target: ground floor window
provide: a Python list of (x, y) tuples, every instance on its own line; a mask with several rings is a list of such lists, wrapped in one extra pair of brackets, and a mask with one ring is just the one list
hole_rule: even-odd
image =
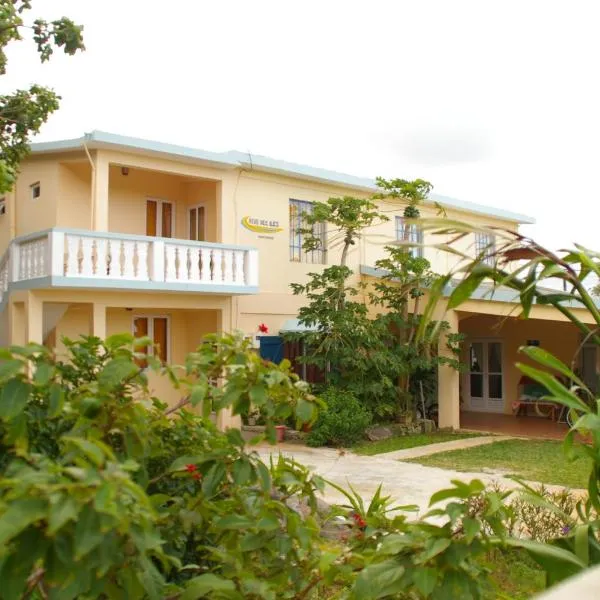
[[(162, 316), (137, 315), (133, 317), (133, 333), (136, 338), (144, 337), (148, 337), (153, 340), (154, 346), (143, 349), (142, 352), (146, 354), (152, 354), (159, 358), (161, 362), (166, 363), (170, 362), (170, 321), (168, 317)], [(142, 360), (140, 366), (147, 366), (147, 361)]]

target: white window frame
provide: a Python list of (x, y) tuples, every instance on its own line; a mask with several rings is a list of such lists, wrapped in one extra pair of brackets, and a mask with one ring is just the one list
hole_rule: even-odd
[[(418, 223), (413, 223), (407, 224), (406, 219), (402, 216), (396, 215), (395, 220), (395, 231), (396, 241), (403, 242), (410, 242), (416, 244), (423, 244), (424, 234), (423, 230)], [(409, 252), (414, 258), (423, 258), (423, 252), (424, 248), (420, 245), (407, 247)], [(404, 228), (408, 226), (409, 228), (409, 234), (408, 239), (404, 239)]]
[[(321, 249), (309, 252), (303, 251), (304, 236), (298, 233), (300, 243), (298, 260), (294, 259), (295, 250), (297, 247), (293, 242), (292, 232), (296, 229), (293, 225), (290, 218), (289, 228), (290, 226), (288, 245), (289, 261), (294, 263), (315, 264), (319, 264), (326, 265), (328, 260), (327, 237), (327, 228), (325, 223), (312, 225), (314, 227), (319, 226), (322, 228), (321, 235), (322, 240)], [(288, 198), (288, 212), (290, 211), (290, 207), (294, 205), (303, 212), (309, 212), (306, 208), (310, 206), (311, 212), (314, 202), (295, 198)]]
[(167, 325), (167, 337), (166, 360), (166, 364), (171, 364), (171, 318), (169, 315), (161, 314), (153, 314), (140, 313), (132, 315), (131, 326), (132, 335), (135, 337), (136, 333), (135, 330), (135, 319), (146, 318), (148, 321), (148, 332), (147, 336), (153, 340), (153, 345), (147, 348), (148, 356), (154, 356), (154, 319), (166, 319)]
[[(490, 337), (488, 338), (475, 338), (467, 340), (468, 364), (468, 369), (466, 373), (469, 406), (469, 410), (476, 412), (487, 412), (497, 414), (502, 414), (505, 408), (507, 396), (506, 383), (505, 338), (498, 338)], [(483, 347), (482, 359), (483, 363), (480, 373), (482, 376), (482, 397), (472, 398), (470, 378), (472, 373), (471, 366), (470, 348), (473, 343), (481, 343)], [(501, 371), (490, 372), (488, 367), (489, 347), (490, 343), (496, 343), (500, 345), (500, 357)], [(490, 375), (500, 375), (501, 379), (502, 399), (490, 399), (489, 394), (489, 379)], [(481, 401), (478, 405), (477, 400)]]
[[(42, 182), (38, 181), (30, 185), (30, 191), (31, 199), (35, 201), (35, 200), (39, 200), (40, 197), (41, 199), (41, 183)], [(37, 188), (39, 192), (37, 196), (35, 196), (35, 192), (33, 191)]]
[(200, 203), (188, 206), (187, 215), (187, 233), (189, 237), (189, 235), (191, 224), (191, 210), (203, 208), (204, 210), (204, 215), (203, 230), (202, 234), (203, 240), (200, 241), (206, 241), (207, 233), (206, 221), (207, 213), (207, 208), (206, 203)]
[(494, 266), (495, 261), (494, 256), (496, 245), (496, 236), (486, 232), (475, 232), (475, 258), (481, 258), (483, 263), (490, 266)]
[[(147, 196), (144, 208), (146, 209), (145, 213), (146, 229), (147, 232), (147, 202), (150, 201), (156, 202), (157, 206), (156, 225), (156, 231), (162, 233), (162, 204), (171, 204), (171, 232), (175, 234), (176, 216), (176, 206), (174, 202), (170, 200)], [(155, 237), (163, 237), (162, 235), (158, 235)], [(171, 239), (175, 238), (174, 234)]]

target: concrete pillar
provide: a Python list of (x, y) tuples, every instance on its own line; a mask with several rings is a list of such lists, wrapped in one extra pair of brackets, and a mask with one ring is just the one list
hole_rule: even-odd
[[(231, 297), (224, 300), (222, 307), (218, 314), (218, 320), (217, 324), (218, 328), (218, 333), (228, 333), (232, 331), (232, 299)], [(242, 428), (241, 416), (233, 416), (230, 409), (223, 409), (217, 416), (217, 421), (216, 425), (219, 430), (223, 431), (229, 428)]]
[(7, 305), (8, 315), (8, 344), (23, 346), (26, 342), (26, 330), (25, 307), (25, 302), (21, 302), (9, 301)]
[(103, 304), (93, 303), (92, 306), (91, 322), (90, 327), (90, 334), (103, 340), (106, 338), (106, 305)]
[(95, 231), (109, 231), (109, 163), (101, 151), (96, 151), (93, 158), (94, 169), (92, 176), (92, 229)]
[(36, 296), (34, 292), (29, 292), (25, 306), (26, 318), (26, 342), (36, 343), (42, 345), (44, 341), (43, 328), (43, 302)]
[[(443, 365), (438, 367), (438, 405), (439, 427), (458, 429), (460, 426), (460, 373), (456, 369)], [(459, 333), (459, 318), (457, 312), (452, 310), (439, 317), (449, 323), (450, 327), (439, 343), (439, 355), (451, 358), (456, 358), (453, 354), (447, 347), (447, 338), (448, 334)]]
[(238, 239), (240, 222), (243, 216), (239, 214), (238, 206), (236, 197), (237, 183), (237, 176), (231, 176), (225, 178), (218, 183), (217, 188), (217, 241), (221, 243), (237, 243)]

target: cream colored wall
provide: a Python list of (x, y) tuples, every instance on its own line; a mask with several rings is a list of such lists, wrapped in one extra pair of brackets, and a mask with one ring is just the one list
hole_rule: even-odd
[[(16, 237), (57, 226), (58, 221), (59, 164), (55, 158), (47, 157), (31, 157), (22, 163), (16, 189)], [(36, 200), (32, 198), (30, 186), (39, 181), (41, 185), (41, 195)]]
[(82, 229), (91, 229), (91, 186), (92, 178), (90, 165), (86, 162), (78, 162), (76, 163), (63, 163), (59, 165), (58, 222), (59, 227)]
[(80, 304), (76, 303), (76, 294), (74, 294), (74, 304), (70, 305), (57, 324), (55, 328), (56, 351), (58, 355), (64, 356), (66, 351), (63, 341), (64, 337), (72, 340), (76, 340), (83, 335), (85, 336), (90, 335), (91, 315), (91, 305), (87, 304)]
[[(133, 331), (133, 318), (140, 315), (147, 316), (168, 316), (170, 321), (170, 365), (184, 365), (187, 354), (195, 350), (205, 334), (217, 332), (218, 310), (197, 310), (161, 309), (138, 307), (132, 310), (124, 308), (106, 308), (106, 336)], [(74, 304), (69, 307), (56, 326), (56, 353), (64, 357), (66, 353), (62, 338), (76, 339), (83, 335), (89, 335), (91, 330), (91, 304)], [(153, 395), (170, 404), (177, 402), (183, 394), (183, 390), (175, 390), (167, 378), (151, 372), (149, 376), (149, 388)]]
[[(286, 319), (295, 318), (304, 299), (291, 295), (290, 283), (306, 283), (309, 273), (321, 270), (323, 266), (314, 264), (291, 262), (289, 258), (289, 199), (326, 202), (329, 197), (349, 195), (368, 197), (366, 193), (273, 175), (244, 172), (240, 177), (235, 198), (237, 217), (234, 222), (237, 228), (234, 232), (234, 242), (258, 247), (259, 251), (260, 295), (243, 297), (237, 300), (237, 327), (247, 333), (255, 332), (258, 323), (263, 322), (269, 326), (271, 332), (276, 333)], [(395, 216), (402, 216), (405, 203), (387, 201), (380, 204), (380, 209), (389, 217), (389, 221), (376, 225), (365, 232), (363, 240), (351, 249), (348, 259), (348, 266), (358, 273), (360, 265), (375, 266), (376, 261), (385, 256), (385, 246), (395, 242)], [(516, 230), (516, 224), (498, 219), (448, 209), (446, 215), (448, 219), (468, 222), (477, 227), (503, 227)], [(259, 234), (245, 229), (240, 222), (244, 215), (278, 222), (283, 231), (271, 234)], [(456, 266), (456, 260), (449, 254), (431, 247), (426, 247), (423, 254), (431, 262), (433, 271), (444, 273)], [(424, 234), (424, 243), (428, 246), (447, 242), (447, 236), (437, 235), (427, 230)], [(339, 242), (330, 244), (327, 265), (339, 262), (341, 246)], [(474, 234), (457, 243), (457, 248), (468, 254), (474, 254)], [(422, 219), (439, 218), (435, 206), (427, 205), (421, 208)]]
[[(577, 350), (580, 339), (579, 331), (571, 323), (542, 321), (535, 319), (523, 320), (485, 315), (476, 315), (468, 316), (463, 313), (460, 322), (460, 332), (467, 336), (463, 347), (463, 361), (467, 363), (469, 342), (478, 339), (494, 339), (503, 343), (504, 389), (504, 412), (508, 414), (512, 413), (512, 402), (517, 399), (518, 389), (518, 382), (522, 374), (515, 365), (516, 361), (528, 364), (534, 364), (518, 352), (519, 348), (527, 343), (527, 340), (539, 340), (541, 348), (553, 354), (567, 364), (570, 364)], [(468, 410), (468, 373), (463, 373), (462, 380), (463, 409)]]

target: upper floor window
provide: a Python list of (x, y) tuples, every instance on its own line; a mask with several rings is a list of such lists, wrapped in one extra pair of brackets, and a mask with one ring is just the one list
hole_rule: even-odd
[(475, 232), (475, 251), (476, 257), (480, 259), (485, 264), (492, 266), (494, 265), (495, 242), (495, 236), (492, 234), (481, 232)]
[(31, 198), (34, 200), (40, 197), (41, 193), (41, 186), (40, 182), (36, 182), (30, 186), (31, 194)]
[(0, 198), (0, 216), (6, 214), (6, 198)]
[(416, 245), (410, 246), (409, 251), (412, 256), (416, 258), (423, 258), (423, 230), (415, 223), (406, 223), (404, 218), (400, 216), (395, 216), (396, 237), (396, 241), (409, 242)]
[[(147, 355), (152, 354), (163, 363), (169, 362), (170, 358), (170, 346), (169, 341), (170, 337), (169, 326), (169, 318), (164, 316), (154, 316), (138, 315), (133, 318), (133, 331), (135, 338), (148, 337), (153, 340), (154, 347), (148, 347), (138, 351)], [(147, 364), (146, 360), (138, 361), (140, 367), (146, 368)]]
[(301, 230), (307, 228), (307, 224), (304, 215), (312, 213), (313, 207), (313, 203), (305, 201), (289, 199), (289, 231), (290, 239), (289, 243), (290, 255), (290, 260), (294, 262), (303, 262), (315, 264), (326, 264), (326, 228), (324, 223), (319, 223), (312, 225), (312, 230), (315, 236), (321, 239), (321, 244), (319, 248), (313, 251), (305, 252), (303, 246), (305, 239), (305, 233)]
[(206, 227), (205, 206), (200, 205), (189, 208), (188, 212), (189, 230), (189, 239), (197, 241), (206, 241)]

